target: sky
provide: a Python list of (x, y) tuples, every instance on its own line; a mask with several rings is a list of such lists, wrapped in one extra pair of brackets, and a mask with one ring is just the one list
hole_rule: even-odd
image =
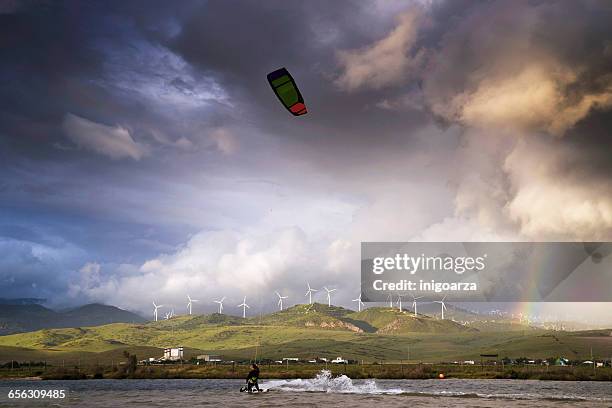
[[(237, 314), (244, 295), (254, 311), (274, 309), (277, 290), (288, 297), (284, 304), (304, 303), (307, 280), (315, 288), (337, 288), (332, 303), (348, 306), (358, 294), (361, 241), (612, 241), (612, 24), (612, 3), (605, 1), (518, 1), (514, 2), (448, 1), (310, 1), (55, 2), (10, 0), (0, 5), (0, 291), (1, 297), (40, 297), (56, 308), (98, 301), (151, 315), (152, 301), (184, 309), (187, 293), (198, 300), (194, 312), (212, 312), (216, 306), (211, 300), (227, 296), (225, 311)], [(285, 66), (297, 80), (310, 112), (294, 118), (279, 103), (267, 83), (266, 73)], [(554, 312), (611, 321), (608, 304), (555, 304)]]

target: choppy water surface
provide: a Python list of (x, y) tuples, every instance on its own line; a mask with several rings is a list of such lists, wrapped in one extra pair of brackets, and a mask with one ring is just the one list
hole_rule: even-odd
[[(539, 407), (612, 407), (612, 382), (552, 382), (521, 380), (353, 380), (343, 376), (333, 378), (325, 371), (312, 379), (282, 380), (261, 381), (262, 388), (269, 388), (271, 392), (259, 395), (249, 395), (238, 391), (243, 382), (236, 380), (99, 380), (65, 381), (0, 381), (0, 406), (17, 407), (31, 406), (80, 407), (198, 407), (202, 406), (255, 407), (269, 407), (282, 405), (293, 407), (370, 407), (374, 404), (387, 407)], [(58, 400), (9, 400), (7, 396), (10, 389), (67, 389), (67, 398)]]

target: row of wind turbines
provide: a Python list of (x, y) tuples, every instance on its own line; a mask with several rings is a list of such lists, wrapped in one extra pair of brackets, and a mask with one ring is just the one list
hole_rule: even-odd
[[(444, 301), (446, 297), (445, 295), (440, 301), (426, 302), (427, 303), (439, 303), (441, 306), (441, 318), (444, 319), (444, 312), (447, 308)], [(416, 297), (412, 296), (413, 300), (412, 306), (414, 313), (414, 317), (417, 317), (417, 304), (418, 304), (417, 300), (422, 298), (425, 296), (420, 296)], [(397, 294), (397, 299), (396, 303), (400, 312), (403, 311), (402, 306), (402, 296)], [(393, 309), (393, 298), (390, 293), (387, 298), (389, 302), (389, 307)], [(359, 301), (362, 299), (360, 294)]]
[[(187, 306), (188, 314), (192, 316), (192, 303), (200, 301), (196, 299), (192, 299), (189, 295), (187, 295), (188, 301)], [(159, 309), (165, 306), (163, 305), (157, 305), (153, 300), (154, 312), (153, 310), (154, 320), (158, 322), (158, 309)], [(175, 312), (173, 307), (171, 311), (166, 313), (165, 315), (165, 319), (167, 320), (171, 318), (176, 316)]]
[[(312, 305), (313, 293), (317, 292), (320, 290), (312, 288), (307, 281), (307, 291), (304, 295), (308, 297), (309, 305)], [(251, 308), (246, 302), (246, 296), (245, 296), (242, 303), (235, 307), (242, 308), (242, 317), (246, 319), (246, 309)], [(288, 296), (282, 296), (278, 291), (274, 291), (278, 298), (277, 306), (279, 306), (279, 310), (283, 311), (283, 300), (288, 298)], [(200, 302), (196, 299), (192, 299), (188, 294), (187, 297), (188, 301), (187, 306), (188, 315), (192, 315), (192, 308), (193, 302)], [(331, 294), (337, 290), (324, 287), (322, 288), (326, 291), (328, 307), (331, 307)], [(218, 304), (218, 313), (223, 314), (223, 303), (227, 297), (224, 296), (220, 299), (212, 301)], [(444, 320), (444, 312), (447, 308), (444, 302), (446, 295), (439, 301), (433, 301), (433, 303), (439, 303), (441, 306), (441, 316)], [(158, 310), (165, 305), (158, 305), (153, 301), (154, 310), (153, 312), (154, 320), (158, 322)], [(415, 318), (417, 316), (417, 300), (422, 298), (424, 296), (414, 297), (413, 295), (413, 302), (412, 304)], [(365, 305), (361, 299), (361, 293), (358, 298), (351, 300), (357, 303), (359, 313)], [(398, 294), (396, 305), (398, 305), (399, 311), (403, 311), (402, 306), (402, 296)], [(175, 316), (174, 307), (171, 311), (165, 314), (165, 319), (167, 320)], [(390, 308), (393, 308), (393, 298), (391, 294), (389, 294), (388, 299)]]

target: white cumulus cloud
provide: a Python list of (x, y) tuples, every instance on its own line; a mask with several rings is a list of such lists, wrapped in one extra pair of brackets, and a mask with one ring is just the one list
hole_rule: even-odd
[(144, 145), (137, 142), (133, 139), (128, 129), (120, 126), (109, 126), (97, 123), (70, 113), (64, 117), (63, 128), (66, 136), (81, 148), (96, 152), (114, 159), (129, 158), (137, 160), (148, 154), (148, 148)]
[(467, 125), (480, 127), (511, 128), (522, 130), (541, 130), (560, 136), (589, 114), (592, 109), (606, 109), (612, 106), (612, 88), (584, 94), (578, 96), (569, 94), (565, 91), (577, 85), (577, 73), (559, 63), (550, 64), (534, 63), (515, 73), (510, 72), (500, 75), (492, 72), (477, 83), (474, 90), (469, 90), (458, 94), (446, 101), (441, 101), (432, 105), (434, 111), (450, 119), (456, 119)]
[(415, 7), (401, 15), (398, 20), (398, 25), (390, 32), (388, 36), (365, 48), (354, 50), (345, 50), (338, 52), (337, 57), (343, 72), (336, 80), (336, 84), (342, 89), (350, 91), (362, 88), (371, 88), (376, 89), (396, 85), (406, 79), (419, 67), (424, 55), (423, 50), (418, 50), (411, 56), (411, 51), (416, 42), (420, 13), (419, 9)]
[(519, 223), (521, 232), (532, 239), (608, 240), (612, 238), (612, 184), (608, 178), (591, 176), (575, 164), (586, 160), (568, 146), (559, 146), (535, 140), (522, 140), (507, 158), (504, 165), (513, 186), (514, 194), (507, 207), (509, 217)]

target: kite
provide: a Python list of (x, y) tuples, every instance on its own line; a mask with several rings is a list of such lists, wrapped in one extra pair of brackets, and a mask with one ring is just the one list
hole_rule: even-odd
[(307, 110), (302, 96), (293, 78), (285, 68), (281, 68), (268, 74), (267, 78), (273, 90), (283, 105), (295, 116), (300, 116), (306, 114)]

